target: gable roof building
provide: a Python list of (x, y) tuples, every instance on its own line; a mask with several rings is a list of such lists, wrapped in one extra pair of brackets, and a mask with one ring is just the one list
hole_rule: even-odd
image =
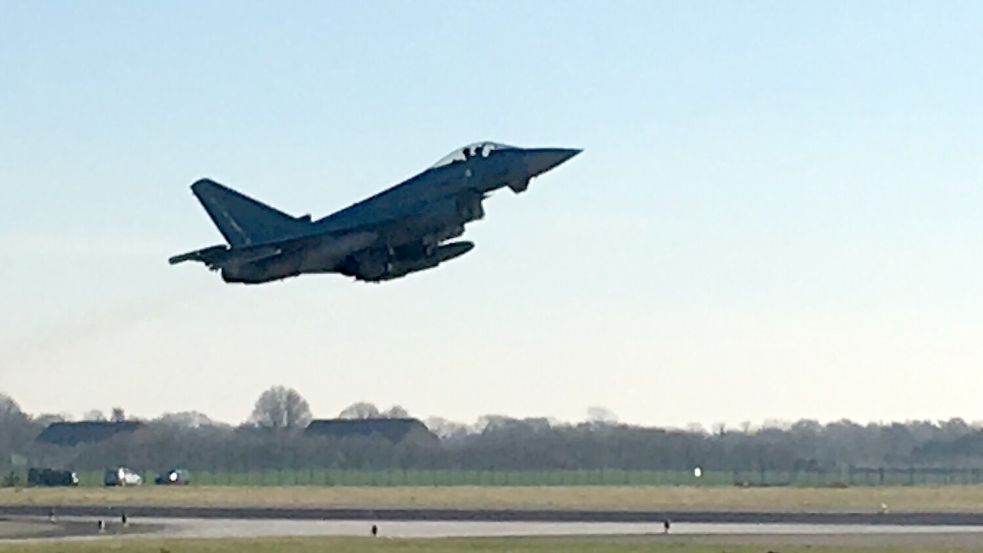
[(394, 444), (407, 441), (425, 444), (437, 443), (440, 439), (434, 434), (418, 419), (408, 418), (374, 418), (370, 419), (324, 419), (312, 421), (305, 430), (305, 435), (336, 438), (359, 437), (381, 437)]
[(103, 441), (121, 433), (127, 433), (132, 432), (143, 426), (143, 422), (135, 421), (122, 421), (118, 422), (102, 421), (84, 421), (80, 422), (57, 422), (51, 424), (37, 436), (36, 442), (62, 446), (73, 446), (83, 443), (91, 443)]

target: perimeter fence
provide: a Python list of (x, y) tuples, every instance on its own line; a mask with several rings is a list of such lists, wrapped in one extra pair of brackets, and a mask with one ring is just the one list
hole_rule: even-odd
[[(782, 471), (778, 470), (743, 470), (725, 471), (701, 470), (699, 477), (693, 470), (621, 470), (615, 469), (526, 471), (482, 470), (348, 470), (336, 469), (228, 470), (190, 470), (192, 485), (243, 486), (531, 486), (725, 486), (760, 487), (798, 486), (807, 487), (885, 486), (949, 485), (983, 485), (983, 469), (941, 468), (892, 468), (846, 467), (838, 470)], [(81, 486), (102, 486), (104, 473), (100, 471), (81, 471), (79, 477)], [(143, 470), (144, 483), (152, 484), (158, 473)]]

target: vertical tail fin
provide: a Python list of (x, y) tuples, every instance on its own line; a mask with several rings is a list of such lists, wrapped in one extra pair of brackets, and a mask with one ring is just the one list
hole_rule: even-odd
[(309, 218), (296, 218), (208, 179), (201, 179), (192, 185), (192, 190), (216, 226), (231, 246), (246, 246), (295, 236), (304, 230), (309, 222)]

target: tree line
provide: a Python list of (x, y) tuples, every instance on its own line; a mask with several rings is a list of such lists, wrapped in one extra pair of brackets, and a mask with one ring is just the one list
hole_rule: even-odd
[[(66, 447), (37, 443), (36, 438), (48, 424), (66, 419), (62, 416), (25, 414), (12, 398), (0, 393), (0, 470), (29, 465), (92, 470), (123, 464), (147, 471), (177, 466), (194, 470), (359, 469), (566, 470), (692, 470), (696, 465), (706, 470), (745, 471), (832, 471), (849, 467), (983, 467), (983, 428), (958, 420), (860, 424), (846, 420), (823, 424), (808, 419), (786, 424), (774, 423), (755, 428), (746, 424), (733, 430), (719, 424), (709, 431), (694, 425), (683, 430), (622, 424), (607, 409), (591, 408), (588, 420), (569, 424), (541, 418), (518, 419), (499, 415), (487, 415), (470, 425), (433, 417), (423, 422), (440, 440), (392, 443), (380, 436), (312, 437), (299, 432), (312, 419), (308, 404), (297, 391), (277, 386), (260, 395), (249, 421), (237, 426), (219, 423), (198, 412), (169, 413), (145, 422), (135, 431), (119, 434), (101, 442)], [(369, 402), (358, 402), (339, 413), (342, 418), (402, 418), (410, 415), (399, 406), (384, 411)], [(126, 421), (124, 409), (114, 408), (109, 419), (96, 411), (86, 414), (94, 419)]]

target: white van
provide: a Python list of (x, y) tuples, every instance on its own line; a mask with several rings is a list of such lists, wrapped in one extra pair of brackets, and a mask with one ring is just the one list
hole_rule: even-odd
[(116, 468), (107, 469), (105, 473), (104, 482), (105, 486), (124, 486), (141, 485), (143, 481), (142, 477), (136, 472), (126, 467), (121, 466)]

